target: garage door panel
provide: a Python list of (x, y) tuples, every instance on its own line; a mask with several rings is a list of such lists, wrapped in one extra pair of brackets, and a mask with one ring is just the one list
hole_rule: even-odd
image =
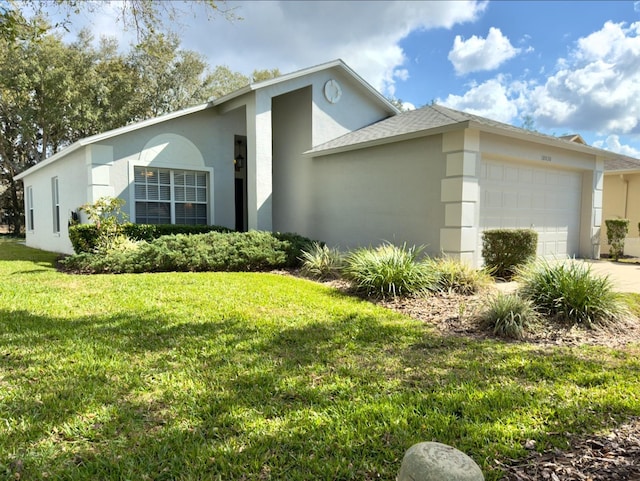
[(481, 195), (480, 216), (480, 230), (500, 228), (527, 228), (532, 227), (539, 233), (538, 254), (547, 257), (575, 255), (578, 250), (582, 179), (579, 172), (562, 171), (551, 168), (541, 168), (500, 161), (483, 160), (480, 182)]

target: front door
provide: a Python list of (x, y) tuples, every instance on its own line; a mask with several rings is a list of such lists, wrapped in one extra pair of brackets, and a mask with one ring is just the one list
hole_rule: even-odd
[(236, 231), (243, 232), (247, 230), (247, 140), (246, 136), (235, 135), (234, 138), (234, 161), (235, 183), (235, 227)]

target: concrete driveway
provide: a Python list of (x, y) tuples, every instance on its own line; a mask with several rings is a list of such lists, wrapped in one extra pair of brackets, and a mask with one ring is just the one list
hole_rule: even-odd
[(625, 292), (640, 293), (640, 264), (622, 263), (617, 263), (604, 260), (575, 260), (575, 262), (583, 262), (589, 266), (594, 274), (607, 276), (613, 284), (616, 291)]
[[(621, 292), (640, 293), (640, 264), (620, 263), (616, 263), (605, 260), (594, 260), (576, 259), (572, 262), (579, 262), (587, 264), (590, 268), (593, 274), (601, 276), (607, 276), (612, 283), (615, 291)], [(512, 292), (516, 290), (518, 286), (516, 282), (508, 282), (504, 283), (497, 283), (495, 287), (504, 292)]]

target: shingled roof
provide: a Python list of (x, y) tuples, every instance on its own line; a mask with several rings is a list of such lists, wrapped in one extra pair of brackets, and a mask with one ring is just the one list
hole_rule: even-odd
[(640, 160), (634, 158), (623, 156), (621, 156), (614, 159), (606, 160), (605, 163), (605, 171), (629, 171), (631, 170), (640, 171)]
[[(414, 110), (401, 113), (319, 145), (308, 151), (306, 155), (326, 155), (337, 152), (404, 140), (430, 134), (434, 134), (456, 129), (471, 127), (486, 131), (500, 133), (526, 140), (535, 141), (579, 151), (602, 156), (608, 159), (618, 158), (618, 154), (588, 146), (574, 140), (573, 136), (565, 138), (560, 138), (524, 129), (476, 115), (433, 104)], [(634, 161), (635, 159), (625, 158)]]

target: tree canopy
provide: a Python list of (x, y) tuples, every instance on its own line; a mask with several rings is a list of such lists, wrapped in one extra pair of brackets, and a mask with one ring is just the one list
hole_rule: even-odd
[(228, 20), (241, 19), (234, 14), (234, 9), (227, 7), (226, 0), (191, 0), (187, 2), (180, 2), (149, 0), (124, 0), (91, 2), (83, 0), (6, 0), (0, 3), (0, 37), (9, 40), (14, 40), (24, 34), (24, 28), (32, 22), (26, 20), (24, 12), (28, 10), (35, 13), (39, 17), (46, 17), (46, 11), (55, 10), (62, 16), (61, 25), (66, 28), (72, 21), (73, 16), (83, 11), (94, 14), (98, 14), (109, 6), (115, 6), (119, 23), (126, 29), (134, 29), (139, 38), (158, 32), (172, 32), (171, 26), (180, 24), (180, 19), (189, 14), (195, 15), (198, 7), (202, 6), (198, 14), (204, 13), (209, 20), (219, 15)]

